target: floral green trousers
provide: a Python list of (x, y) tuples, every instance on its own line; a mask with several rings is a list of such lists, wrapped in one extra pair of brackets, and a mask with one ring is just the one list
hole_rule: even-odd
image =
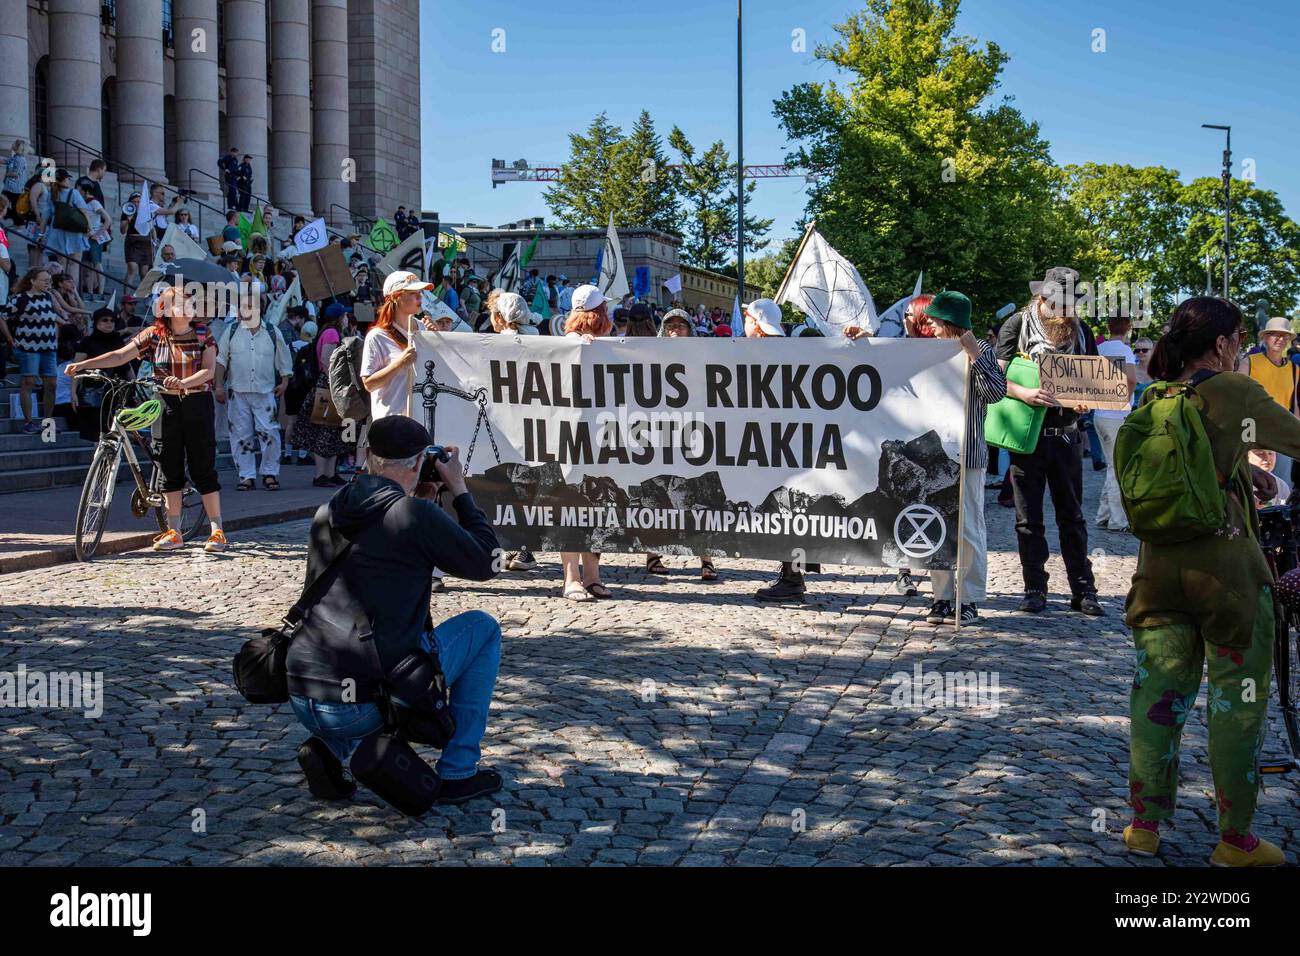
[(1272, 588), (1261, 589), (1251, 644), (1246, 648), (1225, 648), (1206, 641), (1194, 623), (1132, 628), (1137, 660), (1131, 695), (1129, 796), (1137, 820), (1156, 822), (1172, 817), (1176, 805), (1181, 736), (1200, 689), (1203, 671), (1208, 668), (1209, 688), (1207, 701), (1208, 743), (1221, 834), (1231, 836), (1250, 832), (1259, 786), (1258, 760), (1265, 734), (1275, 621)]

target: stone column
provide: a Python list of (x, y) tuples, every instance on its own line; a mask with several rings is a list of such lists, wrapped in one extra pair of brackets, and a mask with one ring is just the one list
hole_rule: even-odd
[[(96, 0), (49, 0), (48, 9), (49, 45), (48, 76), (48, 129), (51, 137), (76, 140), (95, 151), (102, 149), (100, 39), (100, 3)], [(78, 165), (78, 155), (75, 150), (65, 150), (63, 144), (51, 138), (48, 149), (59, 165)], [(88, 165), (90, 157), (83, 152), (80, 157), (81, 166)]]
[[(253, 171), (252, 193), (256, 196), (266, 196), (268, 183), (268, 113), (266, 63), (266, 18), (265, 0), (225, 0), (223, 21), (225, 33), (227, 124), (228, 143), (222, 144), (223, 151), (232, 146), (238, 147), (241, 161), (244, 154), (250, 154)], [(253, 199), (250, 206), (250, 212), (256, 208), (258, 200)]]
[[(217, 0), (174, 0), (173, 15), (175, 41), (174, 92), (177, 171), (181, 185), (189, 187), (192, 167), (219, 177), (216, 164), (221, 154), (219, 139), (219, 99), (217, 31)], [(193, 178), (193, 188), (203, 196), (214, 197), (221, 194), (220, 183), (196, 174)], [(224, 207), (225, 201), (223, 197), (216, 205)]]
[[(116, 99), (114, 121), (114, 159), (133, 167), (153, 182), (165, 180), (164, 162), (163, 55), (161, 25), (162, 21), (162, 0), (134, 0), (117, 5), (116, 30)], [(178, 125), (184, 122), (178, 117)]]
[(27, 0), (0, 0), (0, 156), (7, 156), (14, 140), (20, 138), (30, 143), (31, 127), (29, 102)]
[(308, 14), (310, 0), (270, 0), (272, 73), (271, 198), (277, 207), (288, 212), (305, 214), (311, 210), (311, 120), (311, 45)]
[(348, 29), (347, 0), (312, 0), (312, 111), (313, 133), (312, 164), (312, 195), (315, 212), (336, 228), (346, 228), (350, 217), (332, 204), (345, 207), (349, 205), (349, 182), (343, 178), (345, 173), (344, 161), (350, 159), (348, 97)]

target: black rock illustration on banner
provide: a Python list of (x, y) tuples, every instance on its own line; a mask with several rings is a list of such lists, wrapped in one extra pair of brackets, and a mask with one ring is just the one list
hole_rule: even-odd
[[(468, 482), (481, 506), (493, 517), (498, 506), (513, 505), (522, 524), (497, 528), (501, 540), (508, 545), (526, 545), (539, 551), (594, 550), (696, 554), (789, 558), (793, 548), (804, 547), (809, 562), (894, 566), (906, 563), (913, 567), (950, 566), (955, 559), (960, 472), (959, 464), (947, 455), (936, 432), (930, 431), (909, 441), (889, 440), (882, 443), (876, 488), (851, 502), (836, 494), (812, 494), (784, 485), (773, 490), (758, 505), (728, 500), (717, 471), (694, 476), (659, 475), (624, 490), (610, 478), (586, 476), (576, 485), (565, 483), (558, 463), (533, 466), (515, 463), (498, 464)], [(803, 514), (875, 522), (875, 539), (836, 537), (816, 538), (734, 531), (696, 531), (688, 520), (687, 529), (628, 527), (625, 520), (628, 509), (724, 512), (766, 514)], [(551, 506), (558, 522), (562, 507), (600, 509), (600, 516), (588, 527), (529, 527), (523, 524), (522, 506)], [(615, 524), (605, 520), (612, 508)]]

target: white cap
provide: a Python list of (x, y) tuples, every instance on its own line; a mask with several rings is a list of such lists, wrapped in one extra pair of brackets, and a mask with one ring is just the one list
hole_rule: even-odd
[(444, 317), (452, 319), (453, 323), (459, 320), (460, 316), (445, 303), (439, 300), (432, 303), (425, 309), (432, 321)]
[(602, 304), (612, 300), (605, 296), (595, 285), (587, 284), (578, 287), (572, 295), (572, 310), (595, 310)]
[(423, 281), (413, 273), (408, 271), (395, 271), (386, 277), (383, 287), (383, 295), (387, 297), (397, 292), (429, 290), (433, 288), (432, 284)]
[(504, 292), (497, 298), (496, 307), (497, 311), (506, 322), (519, 327), (531, 323), (531, 313), (523, 297), (517, 293), (509, 292)]
[(781, 312), (779, 307), (771, 298), (761, 298), (753, 301), (746, 306), (744, 310), (745, 316), (751, 319), (764, 334), (771, 336), (781, 336), (785, 334), (781, 324)]

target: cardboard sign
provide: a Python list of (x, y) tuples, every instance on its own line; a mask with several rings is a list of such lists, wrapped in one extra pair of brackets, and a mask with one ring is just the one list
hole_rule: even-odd
[(372, 323), (375, 318), (375, 308), (373, 304), (369, 302), (359, 301), (354, 304), (353, 311), (359, 325)]
[(1131, 406), (1127, 377), (1123, 359), (1100, 356), (1082, 356), (1066, 354), (1049, 354), (1039, 360), (1043, 384), (1051, 383), (1057, 401), (1063, 406), (1085, 405), (1090, 409), (1111, 410), (1128, 410)]
[(336, 244), (330, 244), (320, 250), (301, 254), (292, 258), (291, 262), (300, 279), (304, 300), (317, 301), (352, 292), (355, 288), (355, 279), (347, 265), (342, 248)]

